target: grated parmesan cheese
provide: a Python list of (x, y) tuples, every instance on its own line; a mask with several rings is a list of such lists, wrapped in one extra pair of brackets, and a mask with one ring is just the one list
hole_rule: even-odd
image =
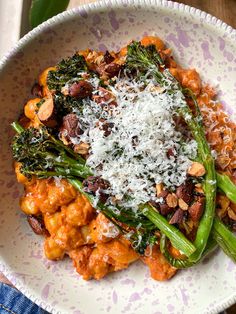
[[(84, 132), (79, 140), (90, 144), (90, 155), (86, 162), (95, 174), (110, 182), (110, 192), (118, 201), (120, 205), (133, 208), (152, 199), (157, 200), (156, 195), (155, 184), (162, 182), (168, 189), (181, 185), (186, 179), (186, 173), (191, 163), (190, 159), (196, 158), (197, 144), (193, 139), (186, 140), (180, 132), (176, 130), (174, 119), (177, 115), (177, 111), (185, 102), (181, 92), (177, 89), (171, 92), (167, 89), (173, 88), (172, 82), (167, 83), (164, 90), (158, 86), (150, 79), (146, 79), (145, 82), (134, 80), (125, 77), (117, 79), (114, 85), (109, 87), (116, 100), (117, 106), (109, 110), (109, 100), (104, 108), (92, 100), (84, 102), (83, 110), (80, 120)], [(101, 119), (104, 119), (113, 126), (110, 134), (106, 138), (101, 127)], [(175, 156), (167, 156), (170, 149)]]

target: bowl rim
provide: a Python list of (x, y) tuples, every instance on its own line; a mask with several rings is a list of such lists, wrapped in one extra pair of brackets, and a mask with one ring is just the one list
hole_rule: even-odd
[[(83, 16), (85, 10), (87, 14), (104, 9), (105, 10), (118, 9), (125, 5), (128, 7), (137, 6), (145, 7), (154, 6), (170, 10), (172, 9), (180, 13), (188, 13), (193, 15), (198, 20), (204, 20), (204, 24), (212, 26), (216, 31), (224, 33), (225, 36), (231, 43), (234, 36), (236, 39), (236, 29), (235, 29), (221, 20), (206, 12), (184, 4), (166, 0), (102, 0), (94, 2), (81, 5), (63, 12), (47, 20), (32, 30), (19, 40), (0, 60), (0, 74), (15, 55), (33, 39), (39, 35), (50, 26), (69, 20), (75, 16)], [(24, 282), (21, 278), (16, 278), (12, 276), (13, 271), (10, 266), (5, 262), (3, 257), (0, 254), (0, 270), (10, 281), (14, 281), (14, 286), (33, 302), (39, 306), (53, 314), (61, 314), (62, 312), (54, 308), (41, 299), (35, 293), (31, 294)], [(227, 308), (236, 302), (236, 292), (218, 301), (218, 303), (213, 305), (211, 309), (206, 313), (215, 314)]]

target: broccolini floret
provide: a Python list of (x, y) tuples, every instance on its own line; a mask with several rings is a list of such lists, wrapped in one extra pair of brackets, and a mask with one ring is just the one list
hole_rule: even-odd
[(34, 175), (41, 178), (44, 177), (59, 176), (68, 177), (73, 176), (83, 178), (92, 174), (90, 170), (84, 165), (85, 161), (80, 155), (76, 154), (73, 150), (66, 146), (52, 135), (46, 127), (42, 127), (38, 129), (35, 128), (21, 129), (18, 123), (14, 122), (13, 127), (18, 133), (13, 139), (12, 146), (13, 156), (15, 160), (21, 163), (21, 172), (29, 178)]
[(63, 86), (69, 81), (72, 79), (75, 79), (81, 76), (80, 75), (79, 73), (85, 72), (88, 70), (86, 62), (84, 57), (78, 54), (76, 54), (71, 57), (64, 59), (60, 62), (58, 63), (57, 68), (55, 71), (49, 71), (47, 79), (47, 82), (49, 89), (54, 90), (58, 90), (60, 91), (62, 86)]

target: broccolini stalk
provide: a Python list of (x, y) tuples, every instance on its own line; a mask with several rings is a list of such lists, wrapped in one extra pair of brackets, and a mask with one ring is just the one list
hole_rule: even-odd
[(141, 205), (140, 208), (145, 216), (151, 221), (152, 221), (155, 226), (164, 234), (169, 238), (174, 247), (181, 251), (188, 257), (192, 255), (195, 251), (196, 249), (194, 245), (183, 235), (181, 231), (174, 226), (169, 224), (167, 220), (160, 214), (150, 205), (144, 204), (146, 205)]
[[(82, 183), (72, 177), (81, 177), (85, 178), (91, 174), (90, 170), (83, 164), (72, 158), (74, 153), (73, 151), (71, 152), (72, 156), (69, 156), (70, 148), (68, 152), (64, 150), (64, 144), (57, 140), (48, 133), (46, 128), (37, 129), (31, 128), (24, 130), (16, 121), (13, 125), (15, 130), (19, 133), (14, 139), (12, 145), (14, 158), (22, 164), (21, 168), (21, 172), (27, 176), (35, 175), (39, 177), (62, 176), (68, 178), (71, 183), (79, 190), (85, 194), (93, 204), (94, 200), (92, 196), (83, 192)], [(147, 211), (151, 217), (153, 211), (152, 207), (146, 210), (144, 216), (141, 211), (138, 217), (122, 209), (117, 209), (106, 207), (101, 203), (95, 206), (108, 216), (113, 218), (122, 223), (126, 224), (132, 228), (137, 228), (135, 233), (132, 236), (133, 240), (135, 239), (137, 250), (144, 252), (145, 245), (148, 245), (149, 241), (153, 242), (154, 236), (152, 232), (156, 229), (156, 225), (161, 230), (167, 229), (167, 233), (171, 241), (176, 244), (178, 248), (184, 252), (187, 256), (195, 250), (194, 246), (186, 239), (178, 229), (173, 226), (170, 226), (160, 214), (154, 222), (147, 215)], [(142, 235), (139, 229), (138, 226), (141, 226), (143, 230)]]
[[(209, 235), (211, 231), (215, 210), (216, 180), (214, 161), (211, 154), (203, 129), (193, 115), (187, 104), (180, 107), (179, 112), (183, 117), (189, 127), (198, 146), (198, 154), (204, 165), (206, 170), (205, 183), (204, 187), (206, 196), (205, 210), (200, 222), (194, 244), (196, 250), (192, 255), (188, 250), (187, 255), (190, 261), (194, 262), (199, 261), (207, 243)], [(170, 88), (174, 91), (184, 92), (174, 77), (168, 72), (161, 72), (159, 68), (161, 64), (157, 59), (153, 58), (153, 55), (149, 53), (148, 47), (143, 47), (140, 43), (134, 42), (128, 47), (128, 50), (126, 65), (132, 70), (136, 68), (146, 73), (150, 72), (159, 84), (164, 87), (166, 86), (166, 80), (170, 79)], [(159, 220), (161, 216), (160, 214), (153, 210), (150, 218)], [(145, 207), (150, 210), (149, 204)], [(164, 234), (165, 229), (161, 230)], [(175, 246), (173, 242), (171, 243)]]
[(228, 198), (228, 199), (234, 203), (236, 203), (236, 186), (227, 175), (223, 174), (217, 173), (217, 185), (220, 190), (223, 191)]
[(213, 237), (224, 252), (227, 255), (236, 263), (236, 236), (218, 219), (220, 218), (215, 217), (214, 222), (214, 229), (213, 227), (212, 233)]
[[(180, 269), (187, 268), (195, 265), (198, 261), (197, 262), (193, 262), (188, 259), (178, 259), (173, 257), (170, 253), (168, 249), (167, 243), (167, 239), (165, 235), (163, 234), (161, 238), (160, 244), (160, 248), (161, 252), (165, 257), (170, 264), (174, 267)], [(216, 249), (217, 245), (217, 243), (214, 239), (212, 235), (210, 235), (206, 246), (202, 254), (201, 259), (201, 260)]]
[[(138, 220), (135, 225), (135, 219), (131, 220), (130, 221), (130, 217), (125, 216), (117, 209), (111, 208), (107, 206), (100, 202), (96, 202), (95, 198), (93, 195), (86, 193), (83, 189), (83, 184), (78, 180), (74, 178), (71, 178), (67, 180), (88, 199), (91, 204), (96, 203), (96, 208), (100, 211), (110, 220), (114, 223), (125, 236), (127, 235), (129, 240), (130, 240), (132, 245), (136, 252), (142, 255), (144, 254), (146, 249), (148, 245), (153, 245), (157, 240), (156, 236), (155, 236), (153, 228), (148, 221), (145, 221), (145, 216), (143, 220)], [(127, 231), (123, 226), (123, 224), (127, 225), (133, 229), (131, 231)], [(133, 230), (134, 227), (138, 227), (136, 226), (139, 225), (139, 229)]]
[(198, 155), (206, 170), (206, 174), (204, 180), (205, 204), (205, 210), (201, 219), (199, 225), (194, 243), (197, 248), (193, 255), (189, 257), (189, 261), (196, 262), (201, 259), (202, 253), (204, 252), (211, 230), (215, 213), (215, 207), (216, 185), (216, 177), (215, 166), (213, 158), (208, 144), (206, 140), (204, 132), (203, 127), (199, 125), (195, 118), (193, 116), (190, 110), (187, 105), (179, 110), (180, 112), (191, 131), (197, 143), (198, 147)]
[(35, 175), (39, 177), (62, 176), (66, 177), (71, 176), (75, 176), (85, 178), (93, 173), (89, 169), (84, 163), (85, 163), (84, 159), (77, 154), (71, 149), (67, 147), (59, 140), (58, 140), (49, 133), (46, 127), (42, 127), (39, 129), (32, 128), (24, 129), (15, 121), (12, 125), (18, 134), (14, 138), (12, 144), (13, 156), (15, 160), (21, 163), (21, 172), (28, 177)]
[[(215, 217), (213, 222), (212, 233), (213, 237), (217, 243), (226, 254), (236, 263), (236, 238), (234, 234), (218, 219), (220, 218)], [(217, 187), (221, 189), (232, 202), (236, 203), (236, 187), (227, 175), (222, 174), (214, 172), (216, 173)], [(202, 163), (206, 166), (207, 156), (211, 156), (209, 151), (208, 154), (203, 145), (201, 138), (197, 138), (197, 142), (200, 143), (199, 157)], [(198, 108), (196, 120), (202, 120), (201, 113), (194, 95), (192, 95), (196, 109)], [(207, 183), (214, 183), (211, 181), (207, 181), (205, 177), (205, 190), (206, 196), (210, 194), (210, 190), (208, 191), (207, 187)], [(197, 126), (193, 125), (189, 125), (191, 130), (195, 130)], [(202, 130), (203, 133), (203, 128), (199, 132), (200, 135)], [(201, 135), (205, 137), (204, 133)], [(190, 121), (189, 124), (193, 122)]]
[[(195, 248), (193, 244), (174, 226), (169, 224), (165, 218), (161, 215), (150, 205), (140, 205), (140, 212), (139, 216), (135, 215), (132, 211), (129, 212), (121, 208), (117, 208), (106, 206), (102, 203), (98, 202), (95, 207), (97, 208), (108, 217), (112, 218), (122, 223), (124, 223), (131, 228), (137, 228), (138, 226), (144, 229), (146, 231), (143, 235), (146, 240), (148, 237), (152, 244), (154, 238), (151, 232), (158, 228), (162, 232), (167, 235), (175, 247), (182, 251), (187, 257), (194, 252)], [(93, 204), (95, 200), (92, 195), (84, 192), (83, 188), (82, 183), (75, 179), (69, 179), (69, 182), (88, 198), (89, 201)], [(142, 240), (139, 244), (144, 247)], [(148, 244), (148, 241), (145, 242)], [(136, 233), (138, 232), (136, 229)]]

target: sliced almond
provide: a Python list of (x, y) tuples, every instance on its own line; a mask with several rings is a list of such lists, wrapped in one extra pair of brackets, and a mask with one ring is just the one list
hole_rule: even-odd
[(174, 208), (178, 205), (178, 200), (177, 196), (173, 193), (172, 194), (168, 194), (166, 198), (166, 202), (169, 207)]
[(66, 96), (69, 95), (69, 90), (68, 86), (63, 86), (61, 89), (61, 93)]
[(204, 194), (204, 191), (201, 184), (200, 183), (196, 183), (198, 184), (195, 184), (195, 191), (198, 193)]
[(54, 111), (54, 107), (53, 100), (52, 98), (48, 98), (43, 102), (38, 111), (38, 114), (37, 114), (40, 121), (46, 121), (50, 118), (52, 117)]
[(74, 147), (74, 151), (79, 154), (84, 155), (88, 154), (89, 146), (89, 144), (82, 142), (80, 144), (76, 144)]
[(178, 201), (178, 203), (179, 207), (183, 210), (188, 210), (188, 205), (184, 200), (180, 198)]
[(226, 210), (230, 205), (230, 201), (225, 195), (219, 194), (217, 196), (217, 203), (220, 207), (221, 208), (224, 210)]
[(96, 57), (95, 62), (98, 66), (99, 65), (104, 61), (104, 56), (102, 55), (98, 55), (100, 56)]
[(189, 168), (187, 172), (190, 176), (193, 176), (198, 177), (203, 176), (206, 172), (205, 168), (204, 167), (201, 163), (197, 162), (193, 162)]
[(236, 221), (236, 214), (229, 206), (228, 211), (228, 215), (232, 220)]
[(156, 192), (157, 196), (164, 190), (163, 185), (162, 183), (158, 183), (157, 185), (156, 183)]

